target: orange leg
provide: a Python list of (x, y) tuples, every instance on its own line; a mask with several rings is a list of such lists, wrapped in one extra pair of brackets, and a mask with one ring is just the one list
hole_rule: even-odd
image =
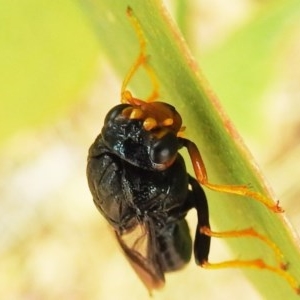
[(266, 244), (273, 250), (278, 266), (282, 269), (286, 269), (287, 264), (283, 262), (283, 255), (282, 253), (275, 243), (270, 240), (270, 239), (254, 230), (253, 228), (249, 228), (241, 230), (235, 230), (224, 232), (214, 232), (209, 229), (211, 228), (205, 227), (200, 227), (200, 232), (206, 235), (213, 237), (221, 238), (242, 237), (251, 237), (259, 239)]
[(280, 207), (278, 202), (275, 204), (272, 200), (257, 192), (253, 191), (246, 185), (225, 185), (211, 184), (208, 180), (206, 169), (203, 161), (199, 151), (196, 145), (192, 141), (185, 139), (181, 138), (185, 147), (186, 147), (190, 156), (193, 166), (196, 177), (200, 184), (205, 186), (210, 189), (221, 192), (251, 197), (253, 199), (262, 203), (266, 206), (271, 210), (277, 213), (282, 212), (284, 210)]
[(250, 237), (257, 238), (266, 243), (274, 252), (277, 261), (279, 266), (272, 266), (265, 263), (262, 259), (246, 260), (241, 260), (237, 259), (235, 260), (225, 261), (217, 263), (211, 263), (206, 261), (201, 264), (201, 267), (208, 269), (233, 268), (246, 268), (263, 269), (268, 270), (280, 276), (287, 281), (290, 286), (300, 295), (300, 287), (297, 281), (290, 274), (286, 272), (286, 264), (282, 262), (283, 255), (277, 246), (270, 240), (266, 237), (258, 233), (251, 228), (243, 230), (238, 231), (216, 232), (211, 231), (208, 227), (205, 226), (200, 228), (201, 233), (211, 237), (223, 238), (240, 237)]
[(121, 90), (121, 102), (124, 103), (134, 104), (135, 99), (127, 89), (128, 84), (136, 72), (139, 68), (139, 67), (143, 66), (147, 73), (152, 83), (153, 89), (151, 95), (147, 98), (146, 102), (151, 102), (157, 99), (159, 95), (158, 91), (159, 87), (159, 84), (153, 69), (150, 66), (147, 61), (146, 50), (146, 40), (142, 30), (139, 22), (133, 13), (131, 8), (129, 6), (127, 9), (127, 14), (137, 35), (139, 41), (140, 49), (139, 55), (127, 74), (123, 82)]

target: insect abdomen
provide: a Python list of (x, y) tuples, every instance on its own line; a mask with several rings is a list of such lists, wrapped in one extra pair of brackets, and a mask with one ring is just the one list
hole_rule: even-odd
[(168, 224), (160, 234), (158, 235), (157, 240), (159, 253), (158, 253), (161, 266), (164, 272), (176, 271), (182, 268), (186, 264), (190, 261), (191, 256), (192, 252), (192, 242), (187, 222), (183, 219), (175, 223)]

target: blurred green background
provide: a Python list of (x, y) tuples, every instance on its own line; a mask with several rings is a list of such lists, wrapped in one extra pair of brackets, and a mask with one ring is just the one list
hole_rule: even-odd
[[(0, 185), (1, 213), (0, 266), (0, 299), (140, 299), (147, 299), (148, 295), (121, 254), (105, 222), (94, 207), (86, 182), (85, 167), (88, 148), (100, 130), (107, 110), (119, 101), (121, 78), (116, 75), (101, 52), (101, 36), (97, 36), (82, 5), (83, 1), (38, 1), (34, 0), (16, 1), (0, 0), (0, 111), (1, 121), (0, 132), (1, 178)], [(203, 72), (269, 180), (296, 229), (300, 229), (298, 197), (300, 193), (298, 182), (300, 170), (298, 160), (300, 153), (300, 1), (214, 0), (167, 1), (169, 9), (182, 31)], [(157, 299), (194, 299), (198, 296), (214, 299), (231, 299), (243, 296), (243, 299), (261, 299), (237, 270), (211, 272), (200, 270), (192, 262), (185, 270), (168, 276), (168, 284), (165, 290), (156, 296)], [(212, 250), (214, 258), (230, 256), (222, 243)], [(191, 294), (185, 294), (187, 283)], [(195, 216), (190, 215), (191, 223)]]

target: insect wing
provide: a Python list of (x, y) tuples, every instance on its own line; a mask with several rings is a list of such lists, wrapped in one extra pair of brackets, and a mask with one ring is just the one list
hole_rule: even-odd
[(122, 235), (116, 232), (116, 236), (119, 243), (126, 257), (135, 271), (149, 291), (163, 287), (165, 282), (164, 275), (158, 258), (159, 254), (155, 237), (154, 226), (152, 223), (140, 223), (129, 232), (124, 233)]

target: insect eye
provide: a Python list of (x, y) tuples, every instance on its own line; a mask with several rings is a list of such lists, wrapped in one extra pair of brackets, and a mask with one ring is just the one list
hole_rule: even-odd
[(177, 153), (179, 147), (177, 138), (173, 133), (169, 132), (153, 144), (150, 151), (150, 157), (153, 162), (157, 164), (165, 164), (173, 160)]

